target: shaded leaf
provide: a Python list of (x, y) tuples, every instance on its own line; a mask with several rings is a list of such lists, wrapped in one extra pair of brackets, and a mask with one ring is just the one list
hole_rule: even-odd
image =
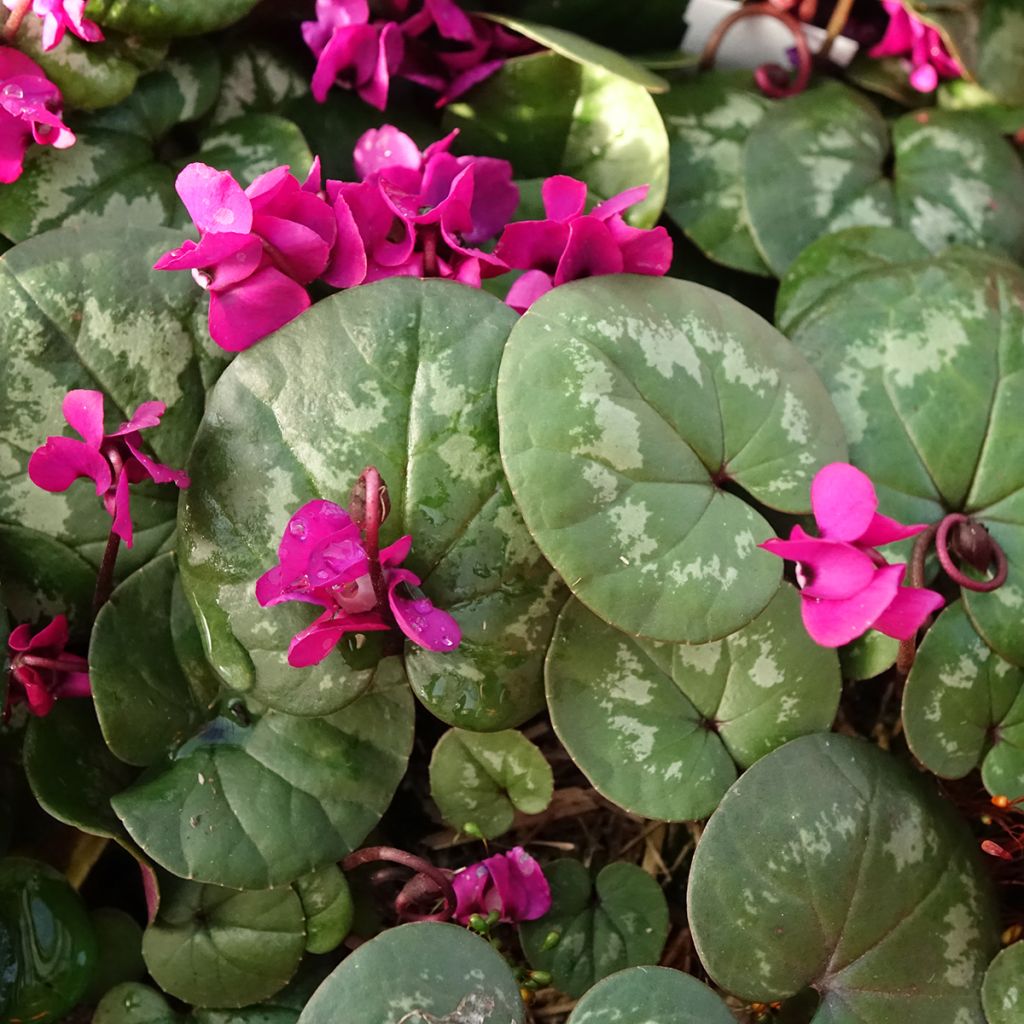
[(986, 972), (982, 992), (982, 997), (988, 1024), (1020, 1024), (1024, 1010), (1024, 989), (1021, 982), (1024, 977), (1024, 942), (1018, 941), (1000, 952), (994, 959)]
[(131, 982), (118, 985), (107, 992), (99, 1002), (93, 1015), (92, 1024), (179, 1024), (179, 1017), (172, 1009), (163, 995), (145, 984)]
[(300, 130), (294, 123), (276, 115), (262, 114), (249, 114), (221, 124), (205, 137), (195, 159), (231, 173), (240, 181), (247, 183), (277, 166), (288, 165), (295, 176), (303, 181), (313, 161), (313, 156)]
[(97, 939), (98, 957), (88, 996), (89, 1003), (98, 1002), (109, 990), (119, 985), (138, 981), (146, 975), (146, 966), (141, 953), (143, 930), (131, 915), (115, 907), (99, 907), (90, 914)]
[(311, 953), (326, 953), (336, 948), (345, 938), (351, 929), (354, 913), (354, 908), (348, 883), (337, 865), (329, 864), (296, 880), (294, 886), (299, 896), (305, 918), (306, 940), (306, 950)]
[(148, 0), (142, 4), (126, 0), (90, 0), (89, 15), (104, 26), (131, 34), (136, 33), (143, 36), (170, 37), (198, 35), (226, 27), (247, 14), (255, 5), (258, 0)]

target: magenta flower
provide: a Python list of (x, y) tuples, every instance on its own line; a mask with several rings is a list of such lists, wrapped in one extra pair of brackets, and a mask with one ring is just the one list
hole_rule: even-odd
[(380, 110), (386, 107), (391, 77), (401, 64), (404, 51), (402, 33), (395, 22), (376, 22), (370, 25), (368, 0), (317, 0), (316, 9), (317, 21), (302, 23), (303, 38), (318, 59), (312, 82), (312, 93), (318, 102), (324, 102), (331, 87), (336, 85), (355, 91), (364, 101)]
[(453, 917), (462, 924), (467, 924), (472, 915), (477, 914), (487, 918), (494, 910), (498, 912), (500, 921), (510, 923), (535, 920), (542, 917), (549, 911), (551, 904), (550, 887), (539, 864), (519, 846), (506, 853), (493, 855), (458, 872), (451, 880), (458, 901)]
[(889, 20), (883, 39), (868, 53), (871, 58), (898, 57), (907, 57), (910, 67), (909, 81), (916, 90), (923, 93), (934, 92), (942, 78), (960, 78), (963, 70), (949, 52), (939, 32), (908, 12), (900, 0), (882, 0), (882, 4), (889, 16)]
[(41, 68), (30, 59), (13, 48), (0, 46), (0, 184), (13, 182), (21, 176), (25, 152), (33, 140), (40, 145), (51, 145), (58, 149), (70, 147), (76, 140), (75, 135), (61, 121), (62, 96), (58, 88), (47, 79)]
[(913, 637), (928, 616), (942, 606), (943, 598), (932, 590), (902, 586), (906, 565), (887, 563), (876, 547), (911, 537), (927, 529), (925, 523), (906, 526), (877, 513), (878, 499), (869, 477), (846, 463), (832, 463), (819, 471), (811, 486), (811, 502), (820, 537), (812, 537), (796, 525), (787, 540), (771, 539), (759, 545), (772, 553), (797, 563), (797, 579), (801, 589), (801, 611), (806, 630), (819, 645), (838, 648), (872, 629), (901, 640)]
[(311, 304), (305, 286), (323, 273), (328, 283), (336, 283), (329, 267), (338, 238), (340, 215), (319, 196), (319, 164), (315, 164), (307, 183), (300, 185), (286, 167), (279, 167), (259, 177), (244, 191), (231, 175), (200, 163), (192, 163), (180, 173), (175, 186), (201, 236), (198, 243), (188, 240), (159, 259), (154, 270), (191, 270), (195, 281), (210, 293), (209, 326), (212, 340), (230, 352), (245, 349), (299, 315)]
[(323, 660), (346, 634), (389, 630), (396, 626), (414, 643), (430, 651), (447, 652), (456, 649), (462, 638), (456, 621), (421, 595), (408, 592), (420, 585), (420, 578), (400, 566), (410, 551), (412, 539), (407, 535), (379, 552), (379, 566), (389, 607), (381, 607), (372, 579), (373, 566), (360, 530), (346, 511), (330, 501), (317, 499), (304, 504), (289, 520), (278, 548), (278, 563), (256, 581), (256, 598), (263, 608), (289, 601), (302, 601), (326, 609), (310, 626), (296, 634), (289, 647), (288, 660), (293, 667), (313, 666)]
[(130, 484), (149, 478), (158, 484), (173, 483), (180, 488), (187, 488), (190, 482), (187, 474), (156, 462), (142, 450), (141, 430), (157, 426), (166, 408), (163, 402), (147, 402), (140, 405), (129, 421), (110, 433), (104, 433), (104, 398), (101, 392), (88, 390), (71, 390), (63, 400), (64, 419), (84, 440), (61, 436), (51, 436), (30, 456), (27, 472), (35, 485), (50, 492), (65, 492), (75, 480), (85, 477), (93, 480), (97, 496), (102, 497), (107, 511), (113, 518), (112, 532), (124, 540), (129, 548), (133, 543), (133, 529), (130, 512)]
[(521, 313), (547, 291), (569, 281), (606, 274), (629, 273), (657, 276), (664, 275), (672, 264), (673, 244), (665, 228), (639, 229), (626, 225), (621, 212), (644, 199), (649, 188), (645, 185), (630, 189), (596, 205), (588, 215), (585, 211), (587, 184), (567, 176), (556, 176), (545, 180), (542, 192), (547, 220), (508, 224), (493, 254), (512, 268), (526, 271), (510, 289), (506, 302)]
[[(68, 30), (87, 43), (101, 42), (104, 38), (101, 28), (94, 22), (84, 17), (87, 0), (32, 0), (31, 11), (43, 21), (42, 43), (44, 51), (50, 51), (59, 44)], [(21, 4), (21, 0), (3, 0), (4, 5), (12, 11)]]
[(454, 157), (449, 151), (455, 132), (421, 152), (413, 140), (391, 125), (368, 131), (358, 141), (354, 155), (356, 170), (363, 180), (358, 183), (328, 182), (326, 191), (336, 210), (342, 205), (349, 211), (359, 232), (366, 258), (366, 282), (394, 276), (439, 276), (477, 287), (483, 277), (496, 276), (507, 269), (501, 261), (477, 246), (497, 234), (516, 210), (520, 195), (512, 180), (512, 167), (507, 161), (470, 156)]
[(34, 636), (29, 625), (20, 625), (11, 632), (7, 642), (10, 662), (9, 686), (4, 713), (5, 720), (16, 703), (26, 703), (30, 712), (38, 717), (47, 715), (58, 698), (91, 696), (87, 659), (63, 651), (68, 641), (68, 628), (65, 616), (59, 615)]

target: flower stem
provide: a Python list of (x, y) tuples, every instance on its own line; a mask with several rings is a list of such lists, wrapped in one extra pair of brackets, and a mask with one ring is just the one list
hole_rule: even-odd
[(437, 243), (438, 239), (437, 234), (438, 230), (436, 226), (432, 225), (425, 228), (423, 239), (424, 244), (423, 261), (423, 277), (438, 277)]
[(341, 864), (342, 871), (348, 873), (365, 864), (381, 861), (399, 864), (415, 872), (417, 877), (424, 876), (437, 888), (445, 903), (444, 916), (431, 916), (436, 920), (448, 919), (454, 913), (457, 902), (454, 890), (449, 877), (444, 871), (427, 861), (415, 855), (399, 849), (385, 846), (362, 848), (345, 857)]
[(826, 37), (818, 53), (819, 58), (828, 58), (836, 37), (840, 36), (848, 21), (854, 4), (854, 0), (838, 0), (826, 27)]
[(371, 465), (364, 472), (362, 476), (365, 486), (365, 510), (364, 514), (365, 546), (370, 569), (370, 576), (378, 608), (384, 614), (388, 608), (387, 587), (380, 561), (379, 532), (383, 517), (383, 484), (379, 471)]
[(12, 9), (5, 22), (3, 27), (2, 36), (5, 41), (9, 43), (13, 42), (22, 22), (26, 16), (32, 4), (33, 0), (18, 0), (17, 5)]
[[(917, 537), (913, 549), (909, 569), (910, 580), (909, 585), (916, 588), (925, 587), (925, 563), (928, 550), (939, 528), (939, 524), (935, 523)], [(908, 674), (916, 658), (916, 635), (900, 641), (896, 663), (897, 670), (903, 677)]]
[(93, 603), (93, 612), (95, 616), (107, 601), (111, 595), (114, 585), (114, 572), (121, 539), (112, 527), (107, 543), (97, 579)]

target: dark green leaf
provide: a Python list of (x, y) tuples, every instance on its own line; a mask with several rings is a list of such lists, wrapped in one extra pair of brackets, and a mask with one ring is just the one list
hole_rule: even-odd
[(287, 165), (301, 181), (305, 178), (313, 161), (313, 156), (300, 130), (294, 123), (276, 115), (262, 114), (248, 114), (219, 125), (206, 137), (194, 159), (232, 173), (238, 180), (247, 184), (260, 175), (280, 165)]
[(737, 771), (796, 736), (829, 728), (839, 702), (840, 682), (836, 652), (815, 645), (802, 625), (796, 590), (785, 583), (763, 613), (727, 639), (697, 646), (673, 646), (637, 640), (613, 629), (576, 601), (570, 602), (560, 617), (547, 659), (548, 702), (555, 730), (577, 765), (604, 795), (627, 810), (649, 818), (673, 820), (700, 819), (711, 813), (736, 777)]
[(142, 949), (149, 971), (164, 991), (197, 1006), (232, 1007), (248, 1006), (269, 997), (285, 986), (297, 969), (305, 947), (304, 919), (299, 898), (289, 886), (274, 890), (238, 892), (167, 877), (162, 888), (163, 897), (156, 921), (146, 929)]
[[(245, 46), (235, 47), (226, 55), (221, 89), (212, 118), (214, 124), (220, 124), (250, 113), (268, 114), (281, 112), (283, 106), (290, 100), (309, 95), (309, 67), (286, 51), (280, 51), (262, 43), (251, 43)], [(330, 112), (331, 106), (317, 104), (316, 108), (325, 116)]]
[(139, 846), (157, 862), (178, 876), (250, 890), (289, 883), (317, 868), (340, 859), (357, 846), (384, 813), (404, 772), (412, 741), (413, 704), (397, 658), (381, 662), (374, 687), (341, 712), (325, 718), (299, 718), (269, 710), (246, 727), (219, 717), (176, 753), (170, 764), (114, 798), (114, 808)]
[(113, 988), (99, 1001), (92, 1019), (92, 1024), (179, 1024), (179, 1017), (171, 1008), (162, 994), (146, 985), (137, 983), (123, 983)]
[(1018, 941), (999, 953), (992, 962), (985, 976), (982, 992), (982, 997), (988, 1024), (1020, 1024), (1024, 1010), (1024, 941)]
[(523, 1004), (515, 981), (505, 960), (481, 938), (456, 925), (422, 922), (391, 929), (349, 955), (318, 989), (299, 1018), (300, 1024), (337, 1024), (340, 1006), (348, 1017), (360, 1024), (391, 1024), (404, 1015), (440, 1024), (524, 1024)]
[(627, 632), (671, 642), (702, 642), (727, 636), (762, 612), (778, 588), (782, 567), (756, 545), (774, 532), (752, 506), (719, 484), (727, 479), (767, 506), (794, 513), (808, 510), (810, 479), (821, 465), (845, 456), (840, 424), (819, 380), (791, 345), (770, 325), (733, 300), (703, 287), (678, 280), (619, 276), (575, 282), (552, 291), (533, 306), (513, 330), (501, 368), (498, 397), (503, 462), (516, 499), (538, 545), (580, 599), (599, 616)]
[(734, 1024), (734, 1018), (718, 995), (691, 976), (675, 970), (659, 967), (634, 967), (608, 977), (586, 993), (573, 1010), (567, 1024), (611, 1024), (616, 1021), (650, 1024)]
[(335, 864), (330, 864), (298, 879), (294, 884), (300, 899), (305, 917), (306, 939), (306, 951), (313, 953), (326, 953), (336, 948), (345, 938), (351, 929), (354, 913), (352, 898), (346, 878)]
[(147, 973), (141, 950), (143, 930), (136, 920), (124, 911), (113, 907), (100, 907), (90, 914), (97, 939), (98, 958), (88, 997), (89, 1002), (96, 1002), (109, 990), (121, 984), (139, 981)]
[(773, 1001), (790, 997), (811, 984), (821, 996), (817, 1024), (863, 1020), (931, 1024), (938, 1020), (983, 1024), (979, 995), (981, 977), (997, 945), (997, 920), (990, 885), (977, 859), (974, 841), (963, 821), (919, 774), (862, 740), (830, 734), (797, 739), (759, 761), (732, 787), (711, 819), (697, 847), (689, 879), (688, 918), (700, 960), (717, 983), (743, 1000)]
[[(627, 967), (658, 963), (668, 932), (668, 908), (658, 883), (636, 865), (615, 862), (606, 867), (594, 878), (578, 860), (560, 860), (544, 868), (552, 893), (552, 908), (543, 918), (521, 924), (518, 932), (532, 968), (552, 973), (554, 987), (575, 998), (608, 975)], [(558, 933), (559, 941), (551, 949), (544, 949), (552, 932)]]
[(541, 813), (550, 803), (553, 790), (552, 771), (540, 750), (519, 732), (513, 730), (484, 734), (452, 729), (437, 742), (430, 764), (430, 792), (447, 823), (460, 830), (472, 823), (486, 839), (496, 838), (511, 828), (516, 810), (526, 814)]
[(227, 26), (240, 19), (254, 7), (258, 0), (147, 0), (143, 4), (133, 0), (91, 0), (88, 14), (104, 26), (132, 34), (160, 37), (192, 36), (214, 31)]
[(641, 86), (599, 68), (580, 65), (554, 53), (543, 53), (508, 61), (499, 72), (446, 109), (445, 127), (461, 129), (459, 144), (462, 152), (506, 158), (512, 162), (518, 176), (528, 178), (564, 173), (585, 181), (593, 192), (604, 198), (645, 182), (651, 186), (648, 198), (625, 215), (636, 226), (649, 227), (657, 221), (665, 202), (668, 174), (668, 137), (652, 96)]
[(1024, 105), (1024, 11), (1016, 0), (985, 0), (981, 32), (978, 76), (983, 86), (1004, 102)]

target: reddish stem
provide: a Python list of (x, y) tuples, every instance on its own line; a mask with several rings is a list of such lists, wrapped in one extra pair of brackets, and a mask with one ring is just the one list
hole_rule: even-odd
[(119, 535), (115, 533), (112, 526), (107, 542), (97, 579), (93, 602), (93, 612), (95, 616), (111, 596), (114, 586), (114, 572), (121, 539)]
[(423, 273), (425, 277), (438, 277), (438, 261), (437, 257), (438, 229), (436, 225), (429, 225), (424, 227), (423, 240), (424, 247), (423, 256)]
[(342, 870), (347, 873), (363, 865), (381, 861), (399, 864), (415, 872), (417, 877), (424, 876), (436, 887), (445, 904), (444, 911), (440, 914), (430, 916), (434, 920), (448, 920), (454, 912), (457, 901), (450, 879), (446, 873), (429, 862), (415, 855), (399, 849), (385, 846), (377, 846), (360, 849), (347, 856), (341, 863)]
[(18, 0), (17, 4), (11, 11), (4, 24), (2, 34), (4, 40), (9, 43), (12, 43), (18, 31), (32, 4), (33, 0)]
[(383, 518), (383, 491), (384, 487), (379, 471), (371, 465), (361, 474), (365, 485), (365, 548), (369, 564), (371, 581), (378, 608), (382, 613), (386, 613), (389, 606), (386, 581), (380, 559), (379, 533)]
[(936, 551), (940, 564), (947, 575), (959, 586), (977, 592), (990, 592), (999, 588), (1006, 580), (1008, 573), (1008, 562), (1004, 551), (994, 539), (989, 538), (996, 563), (996, 573), (990, 580), (975, 580), (962, 573), (952, 560), (948, 547), (949, 530), (953, 527), (970, 521), (966, 515), (957, 513), (945, 516), (938, 527), (935, 539)]
[(54, 659), (25, 654), (16, 656), (15, 661), (16, 665), (25, 665), (30, 667), (39, 668), (61, 672), (82, 672), (87, 666), (87, 660), (74, 655), (66, 655), (68, 660)]

